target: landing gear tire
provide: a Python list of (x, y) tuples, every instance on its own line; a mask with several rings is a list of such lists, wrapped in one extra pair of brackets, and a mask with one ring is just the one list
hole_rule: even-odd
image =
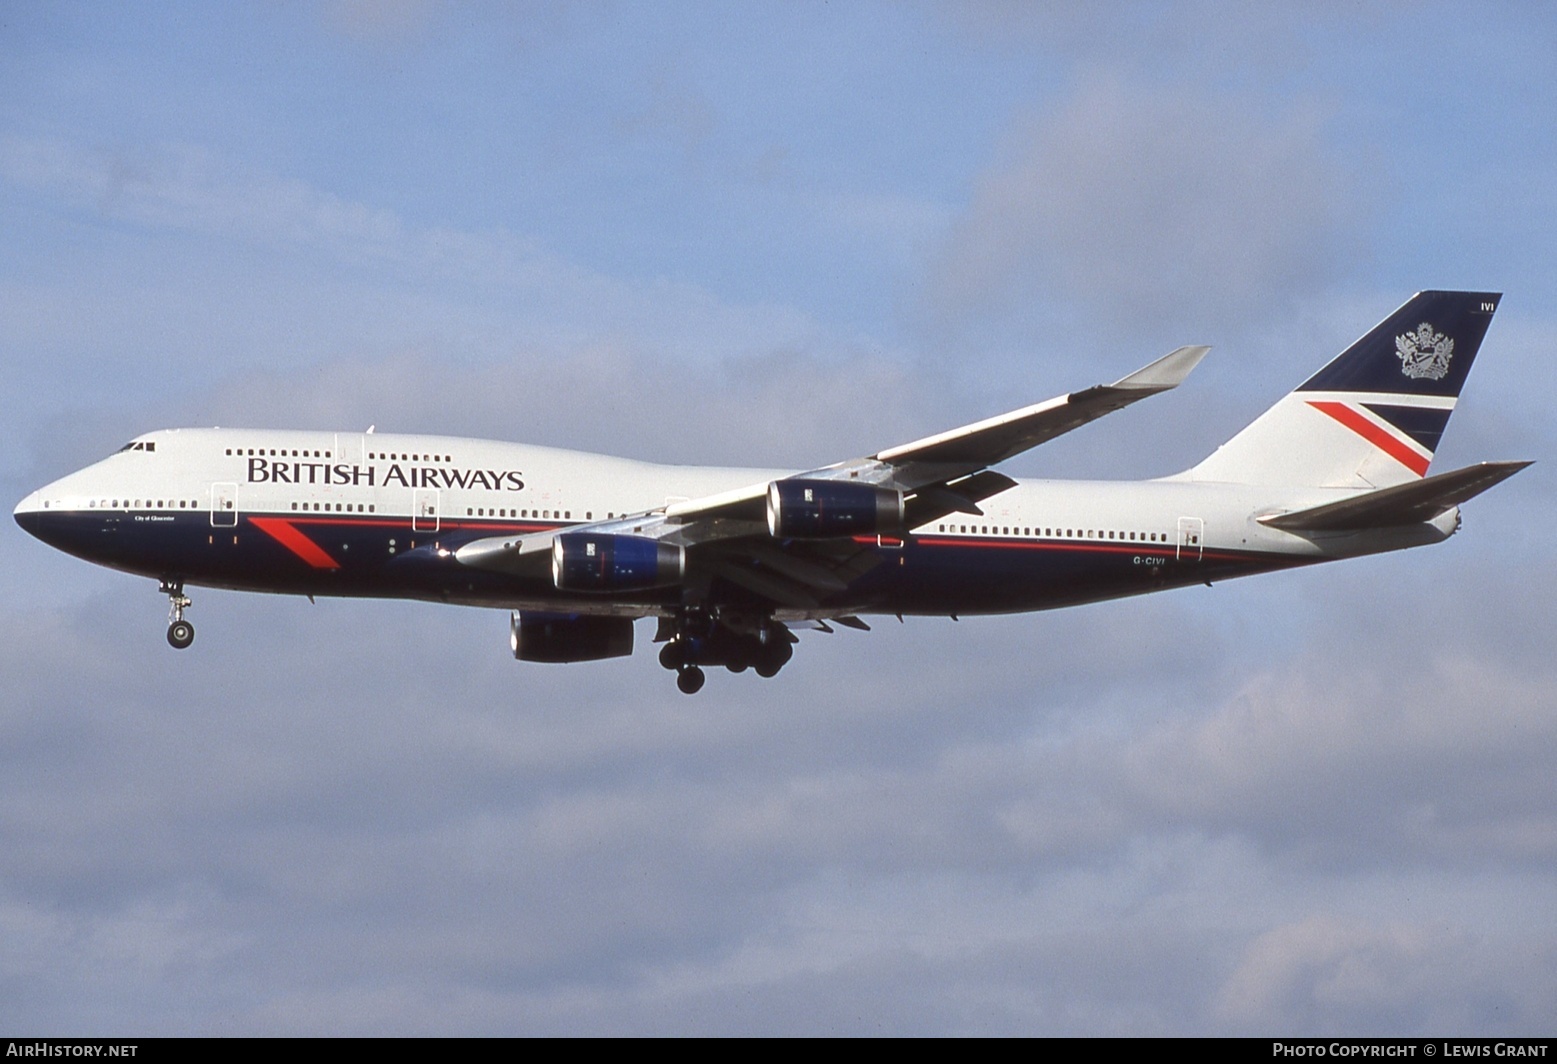
[(183, 584), (181, 580), (172, 577), (162, 579), (159, 590), (169, 598), (169, 626), (167, 630), (167, 641), (173, 648), (182, 650), (189, 647), (194, 640), (195, 632), (194, 626), (184, 619), (184, 610), (192, 604), (190, 599), (184, 595)]
[(188, 648), (194, 640), (195, 632), (194, 626), (190, 622), (182, 620), (176, 620), (169, 625), (167, 632), (167, 641), (173, 648), (182, 650)]
[(679, 670), (677, 677), (677, 686), (682, 693), (690, 695), (699, 692), (705, 683), (705, 676), (702, 669), (695, 665), (689, 665)]
[(764, 648), (763, 653), (755, 665), (755, 670), (760, 677), (767, 678), (773, 678), (793, 656), (793, 647), (787, 642), (777, 642), (770, 644)]
[(683, 648), (679, 639), (665, 643), (659, 653), (659, 661), (662, 667), (668, 670), (679, 670), (684, 663), (683, 658)]

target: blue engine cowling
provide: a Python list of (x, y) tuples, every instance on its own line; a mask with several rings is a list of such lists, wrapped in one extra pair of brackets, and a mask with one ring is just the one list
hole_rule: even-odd
[(873, 485), (838, 481), (787, 479), (770, 482), (767, 499), (767, 520), (770, 533), (777, 538), (815, 539), (859, 535), (894, 534), (903, 530), (904, 506), (902, 492)]
[(554, 538), (552, 564), (554, 585), (561, 590), (589, 592), (610, 592), (667, 586), (679, 583), (685, 575), (685, 549), (650, 538), (626, 535), (574, 532), (559, 534)]
[(516, 660), (558, 663), (589, 661), (631, 655), (633, 647), (633, 623), (632, 618), (534, 612), (514, 612), (511, 617), (511, 647)]

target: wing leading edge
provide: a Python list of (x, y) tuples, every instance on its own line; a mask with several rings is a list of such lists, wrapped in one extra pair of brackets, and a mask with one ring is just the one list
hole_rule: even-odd
[(944, 471), (955, 470), (954, 475), (962, 475), (992, 466), (1098, 418), (1147, 397), (1176, 388), (1211, 350), (1205, 346), (1183, 346), (1111, 385), (1099, 385), (880, 452), (873, 459), (901, 470), (900, 486), (918, 487), (912, 469), (927, 468), (937, 471), (933, 479), (946, 479)]

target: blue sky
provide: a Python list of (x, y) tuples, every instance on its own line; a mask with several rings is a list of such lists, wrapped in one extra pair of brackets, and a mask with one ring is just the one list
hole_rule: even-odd
[(870, 634), (809, 635), (780, 679), (714, 675), (698, 699), (682, 698), (650, 658), (555, 668), (510, 661), (501, 614), (414, 604), (292, 601), (197, 590), (195, 651), (167, 652), (155, 587), (51, 553), (11, 525), (0, 610), (0, 1024), (41, 1033), (1544, 1033), (1556, 1008), (1557, 680), (1551, 655), (1553, 384), (1557, 20), (1544, 5), (1118, 5), (401, 3), (0, 5), (0, 480), (13, 499), (155, 427), (210, 424), (427, 431), (505, 438), (671, 461), (805, 466), (870, 451), (1121, 374), (1185, 342), (1216, 348), (1188, 385), (1013, 461), (1016, 474), (1127, 477), (1163, 475), (1193, 463), (1417, 289), (1448, 286), (1507, 293), (1438, 461), (1535, 458), (1539, 464), (1467, 508), (1463, 533), (1434, 549), (1048, 615), (881, 624)]

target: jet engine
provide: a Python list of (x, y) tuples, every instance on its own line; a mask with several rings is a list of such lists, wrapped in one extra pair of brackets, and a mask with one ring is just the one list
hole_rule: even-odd
[(603, 592), (632, 590), (675, 585), (685, 576), (685, 548), (647, 537), (576, 532), (558, 534), (553, 541), (552, 569), (555, 587), (566, 591)]
[(589, 661), (631, 655), (633, 647), (633, 622), (631, 618), (516, 611), (511, 616), (511, 647), (515, 658), (526, 661), (559, 663)]
[(787, 479), (770, 483), (767, 498), (767, 520), (770, 533), (777, 538), (814, 539), (859, 535), (894, 534), (903, 530), (904, 502), (902, 492), (874, 485), (839, 481)]

